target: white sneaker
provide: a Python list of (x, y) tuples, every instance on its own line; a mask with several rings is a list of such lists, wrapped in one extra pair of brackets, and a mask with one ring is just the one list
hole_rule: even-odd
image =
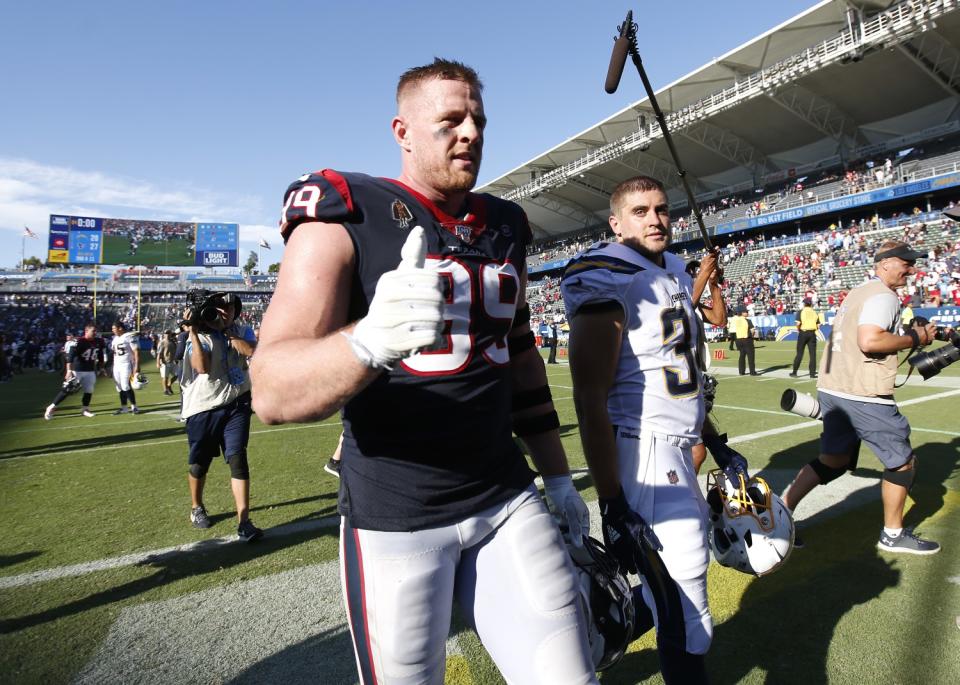
[(96, 414), (95, 413), (87, 409), (83, 409), (81, 413), (83, 417), (92, 418), (96, 416)]
[(52, 404), (45, 409), (43, 418), (48, 421), (52, 419), (56, 410), (56, 405)]

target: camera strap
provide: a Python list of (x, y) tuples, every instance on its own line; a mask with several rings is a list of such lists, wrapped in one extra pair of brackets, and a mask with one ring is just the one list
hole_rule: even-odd
[(229, 361), (229, 356), (230, 344), (229, 339), (223, 331), (213, 333), (221, 338), (222, 342), (222, 363), (227, 372), (227, 379), (230, 384), (234, 386), (242, 385), (245, 379), (245, 374), (242, 368), (235, 367), (231, 367)]

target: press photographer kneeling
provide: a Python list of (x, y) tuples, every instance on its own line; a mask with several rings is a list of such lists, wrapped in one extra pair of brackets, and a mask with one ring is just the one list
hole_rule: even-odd
[(188, 480), (192, 504), (190, 519), (195, 528), (208, 528), (212, 526), (202, 499), (207, 471), (214, 458), (222, 453), (231, 473), (231, 486), (237, 510), (239, 538), (250, 542), (263, 534), (249, 519), (249, 471), (247, 453), (251, 416), (251, 384), (246, 362), (256, 349), (256, 339), (251, 329), (236, 322), (242, 306), (239, 297), (233, 294), (194, 289), (187, 293), (188, 306), (182, 323), (187, 326), (188, 336), (181, 380), (183, 402), (182, 415), (186, 422), (189, 445), (189, 469)]
[(935, 339), (936, 327), (931, 324), (910, 326), (901, 333), (899, 329), (901, 308), (895, 289), (906, 284), (908, 276), (915, 272), (914, 263), (923, 255), (899, 241), (888, 241), (880, 247), (874, 259), (876, 278), (850, 291), (833, 321), (833, 328), (820, 364), (817, 403), (807, 401), (802, 408), (794, 408), (797, 397), (784, 398), (784, 408), (811, 416), (819, 414), (823, 421), (819, 456), (802, 468), (783, 497), (791, 512), (815, 486), (827, 484), (856, 468), (861, 441), (867, 444), (884, 466), (881, 482), (884, 524), (876, 547), (887, 552), (927, 555), (940, 551), (939, 543), (921, 539), (903, 525), (904, 504), (917, 472), (917, 459), (909, 441), (910, 427), (893, 398), (898, 364), (897, 352), (929, 345)]

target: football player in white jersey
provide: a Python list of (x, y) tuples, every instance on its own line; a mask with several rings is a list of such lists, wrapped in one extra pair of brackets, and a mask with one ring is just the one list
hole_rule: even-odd
[[(654, 615), (662, 673), (667, 683), (706, 683), (704, 656), (711, 642), (713, 627), (707, 601), (706, 576), (708, 565), (707, 508), (692, 466), (691, 447), (699, 440), (705, 413), (696, 353), (699, 342), (691, 279), (682, 260), (666, 251), (671, 241), (667, 196), (660, 181), (639, 175), (620, 184), (612, 193), (610, 224), (618, 242), (595, 244), (569, 262), (560, 285), (571, 327), (569, 357), (584, 452), (599, 496), (605, 544), (625, 570), (643, 575), (643, 599)], [(716, 269), (716, 260), (705, 260), (708, 268)]]
[[(128, 332), (125, 323), (118, 321), (112, 325), (113, 338), (111, 344), (111, 352), (113, 363), (113, 375), (116, 387), (119, 394), (120, 406), (113, 414), (123, 414), (129, 411), (135, 414), (139, 413), (136, 401), (135, 393), (131, 386), (132, 375), (140, 373), (139, 348), (139, 335), (135, 332)], [(130, 406), (128, 411), (128, 401)]]

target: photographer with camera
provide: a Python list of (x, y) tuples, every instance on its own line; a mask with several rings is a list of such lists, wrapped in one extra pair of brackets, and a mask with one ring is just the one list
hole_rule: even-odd
[(181, 380), (183, 404), (182, 416), (186, 421), (189, 449), (189, 469), (188, 480), (191, 498), (191, 523), (198, 528), (209, 528), (211, 524), (202, 500), (206, 475), (212, 460), (222, 452), (231, 474), (231, 486), (238, 515), (238, 538), (251, 542), (264, 534), (249, 520), (249, 471), (247, 453), (251, 416), (251, 384), (246, 362), (256, 349), (256, 339), (251, 328), (235, 323), (242, 306), (238, 295), (195, 289), (187, 293), (189, 307), (183, 315), (188, 334)]
[(913, 325), (899, 335), (901, 304), (894, 289), (906, 284), (908, 276), (915, 273), (914, 261), (923, 256), (901, 241), (888, 241), (881, 246), (874, 257), (876, 278), (850, 291), (833, 321), (833, 328), (821, 361), (818, 385), (818, 399), (822, 416), (821, 455), (801, 469), (783, 498), (791, 512), (816, 485), (826, 484), (855, 469), (861, 441), (866, 442), (885, 467), (880, 481), (885, 524), (876, 547), (887, 552), (929, 555), (939, 551), (939, 544), (918, 538), (912, 531), (903, 529), (903, 513), (906, 497), (916, 477), (917, 460), (909, 441), (910, 425), (898, 409), (893, 396), (898, 365), (897, 352), (928, 345), (934, 340), (936, 329), (932, 324)]

